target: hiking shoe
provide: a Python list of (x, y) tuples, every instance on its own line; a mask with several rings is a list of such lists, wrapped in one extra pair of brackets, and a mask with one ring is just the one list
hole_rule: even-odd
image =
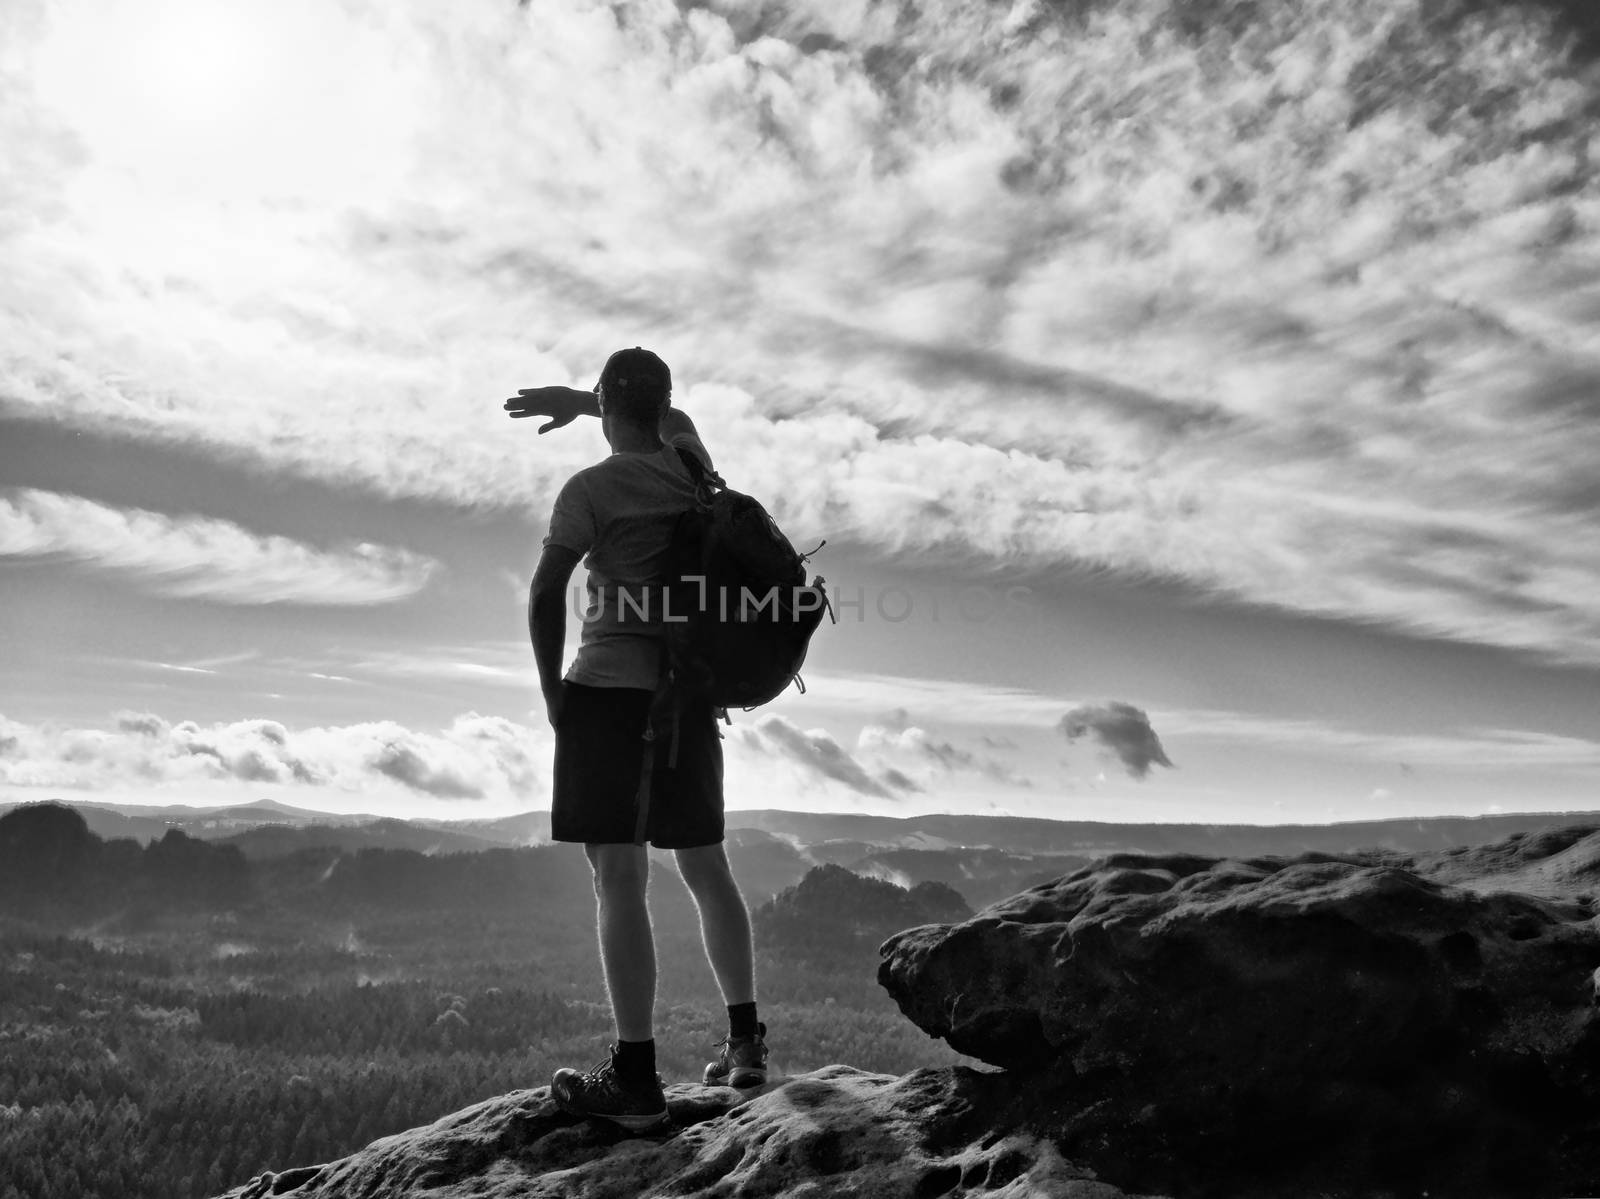
[(668, 1110), (659, 1075), (653, 1075), (647, 1080), (632, 1080), (620, 1076), (615, 1069), (616, 1050), (613, 1046), (609, 1058), (586, 1072), (565, 1068), (556, 1071), (551, 1082), (552, 1095), (558, 1107), (571, 1114), (610, 1121), (630, 1131), (643, 1131), (668, 1121)]
[(768, 1050), (764, 1040), (766, 1025), (761, 1023), (754, 1037), (727, 1037), (719, 1045), (718, 1059), (706, 1065), (704, 1072), (704, 1085), (743, 1088), (762, 1086), (766, 1081)]

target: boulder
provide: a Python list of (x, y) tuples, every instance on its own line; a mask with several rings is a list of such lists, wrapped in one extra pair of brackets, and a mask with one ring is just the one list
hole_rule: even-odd
[(1118, 855), (992, 906), (964, 922), (905, 930), (883, 943), (878, 977), (910, 1019), (957, 1050), (1013, 1071), (1066, 1156), (1095, 1166), (1110, 1182), (1184, 1193), (1269, 1193), (1291, 1183), (1314, 1183), (1325, 1193), (1383, 1186), (1465, 1194), (1600, 1190), (1600, 1157), (1593, 1148), (1600, 1120), (1600, 1011), (1594, 999), (1600, 943), (1594, 900), (1478, 892), (1428, 881), (1394, 855), (1233, 860), (1186, 856)]
[(832, 1066), (769, 1085), (752, 1099), (730, 1089), (679, 1085), (668, 1087), (669, 1110), (676, 1128), (670, 1135), (635, 1137), (602, 1122), (577, 1119), (557, 1109), (547, 1088), (518, 1091), (464, 1110), (432, 1125), (385, 1138), (338, 1162), (264, 1175), (228, 1193), (225, 1199), (541, 1199), (634, 1199), (639, 1196), (724, 1197), (856, 1196), (873, 1199), (920, 1199), (972, 1193), (1011, 1198), (1120, 1199), (1128, 1194), (1066, 1161), (1046, 1139), (1022, 1129), (997, 1130), (989, 1119), (999, 1075), (968, 1069), (920, 1070), (899, 1078)]

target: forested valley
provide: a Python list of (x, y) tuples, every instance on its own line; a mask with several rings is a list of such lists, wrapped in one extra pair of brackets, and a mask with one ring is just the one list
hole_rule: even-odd
[[(269, 1169), (324, 1161), (508, 1090), (543, 1085), (556, 1067), (598, 1061), (612, 1032), (594, 945), (591, 881), (580, 849), (562, 845), (430, 856), (410, 851), (311, 849), (263, 859), (173, 832), (150, 844), (97, 838), (71, 808), (39, 804), (0, 816), (0, 1199), (202, 1199)], [(878, 943), (897, 928), (962, 918), (971, 910), (962, 894), (936, 881), (905, 888), (831, 865), (803, 869), (784, 845), (731, 839), (730, 856), (754, 906), (761, 994), (776, 1069), (793, 1074), (836, 1061), (890, 1073), (964, 1060), (911, 1025), (875, 983)], [(652, 864), (651, 901), (659, 948), (658, 1040), (661, 1070), (669, 1082), (694, 1081), (724, 1030), (721, 1003), (701, 952), (692, 903), (665, 856)]]

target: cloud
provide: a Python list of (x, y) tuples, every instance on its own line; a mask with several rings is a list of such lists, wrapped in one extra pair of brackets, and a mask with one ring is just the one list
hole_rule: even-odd
[(115, 717), (112, 730), (27, 724), (0, 717), (0, 743), (9, 746), (0, 765), (0, 784), (21, 789), (46, 788), (123, 792), (131, 786), (147, 789), (203, 784), (213, 787), (246, 783), (330, 791), (345, 797), (396, 790), (444, 800), (496, 799), (532, 805), (548, 795), (549, 733), (469, 712), (436, 732), (413, 730), (390, 721), (293, 729), (275, 720), (257, 719), (204, 725), (188, 720), (173, 723), (152, 712), (122, 712)]
[(361, 606), (392, 602), (414, 595), (425, 586), (438, 565), (430, 559), (396, 548), (361, 543), (334, 551), (318, 549), (287, 538), (254, 534), (230, 522), (191, 516), (174, 517), (144, 510), (112, 508), (78, 496), (32, 489), (18, 489), (0, 497), (0, 557), (62, 557), (120, 576), (154, 593), (240, 605), (290, 603), (314, 605)]
[(564, 475), (602, 451), (594, 429), (538, 440), (508, 431), (497, 400), (534, 380), (586, 384), (616, 344), (645, 340), (663, 351), (730, 480), (760, 480), (787, 531), (980, 570), (1088, 567), (1183, 583), (1215, 598), (1523, 650), (1568, 661), (1600, 662), (1600, 549), (1595, 548), (1593, 311), (1600, 288), (1600, 190), (1587, 132), (1597, 84), (1562, 54), (1541, 8), (1505, 5), (1462, 20), (1453, 7), (1401, 0), (1376, 24), (1357, 3), (1330, 3), (1290, 20), (1253, 18), (1251, 55), (1219, 46), (1234, 31), (1191, 24), (1166, 0), (1087, 6), (925, 4), (897, 16), (871, 6), (644, 6), (620, 22), (606, 3), (516, 9), (493, 0), (359, 7), (256, 0), (187, 23), (173, 1), (58, 0), (45, 22), (28, 3), (6, 9), (9, 78), (0, 126), (13, 172), (0, 181), (0, 397), (51, 417), (136, 438), (190, 441), (243, 464), (405, 496), (540, 510)]
[(902, 751), (947, 770), (952, 770), (971, 766), (975, 757), (969, 752), (957, 749), (951, 742), (936, 738), (920, 727), (910, 726), (896, 729), (867, 724), (859, 731), (857, 743), (859, 749)]
[(118, 730), (125, 733), (141, 734), (152, 737), (163, 737), (170, 731), (170, 727), (165, 720), (151, 713), (124, 712), (117, 715), (115, 723)]
[(373, 769), (415, 790), (441, 798), (483, 798), (482, 789), (449, 766), (433, 761), (416, 747), (398, 740), (386, 742), (371, 759)]
[(987, 728), (1050, 724), (1069, 699), (1024, 688), (1000, 686), (963, 679), (853, 672), (806, 672), (808, 689), (826, 697), (829, 708), (845, 710), (887, 731), (902, 730), (910, 725), (910, 711), (929, 722), (979, 726)]
[(822, 730), (803, 730), (783, 716), (767, 715), (751, 725), (733, 726), (728, 735), (737, 747), (799, 766), (803, 773), (821, 782), (834, 782), (859, 795), (880, 799), (895, 799), (893, 788), (905, 789), (903, 777), (887, 781), (872, 775), (828, 733)]
[(1448, 733), (1414, 733), (1390, 729), (1372, 730), (1325, 722), (1212, 710), (1175, 710), (1165, 713), (1162, 720), (1169, 733), (1181, 734), (1186, 740), (1321, 753), (1369, 762), (1396, 765), (1403, 775), (1416, 776), (1419, 766), (1470, 769), (1546, 769), (1588, 772), (1600, 767), (1600, 741), (1522, 729), (1471, 727)]
[(915, 792), (923, 792), (924, 788), (908, 775), (896, 768), (890, 767), (883, 770), (881, 777), (885, 783), (896, 789)]
[[(879, 759), (920, 770), (925, 776), (924, 781), (938, 775), (964, 771), (978, 774), (995, 781), (1017, 786), (1029, 786), (1028, 780), (1018, 777), (1009, 765), (995, 757), (959, 748), (949, 740), (938, 737), (915, 725), (897, 727), (868, 724), (862, 727), (857, 738), (857, 749), (874, 754)], [(893, 773), (905, 777), (897, 768)]]
[(1071, 710), (1060, 719), (1057, 728), (1070, 742), (1089, 736), (1118, 757), (1132, 778), (1146, 778), (1152, 766), (1173, 767), (1144, 711), (1126, 702), (1112, 701), (1101, 705), (1083, 705)]
[(427, 678), (499, 685), (522, 689), (527, 688), (534, 666), (527, 644), (506, 642), (442, 646), (420, 649), (372, 651), (349, 663), (347, 668), (355, 672), (407, 678)]

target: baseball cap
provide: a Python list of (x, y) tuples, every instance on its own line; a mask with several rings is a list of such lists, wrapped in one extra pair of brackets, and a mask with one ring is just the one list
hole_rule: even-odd
[(638, 346), (620, 350), (611, 355), (601, 373), (596, 387), (603, 385), (607, 390), (627, 394), (639, 388), (658, 389), (663, 396), (671, 392), (671, 375), (667, 364), (653, 352)]

